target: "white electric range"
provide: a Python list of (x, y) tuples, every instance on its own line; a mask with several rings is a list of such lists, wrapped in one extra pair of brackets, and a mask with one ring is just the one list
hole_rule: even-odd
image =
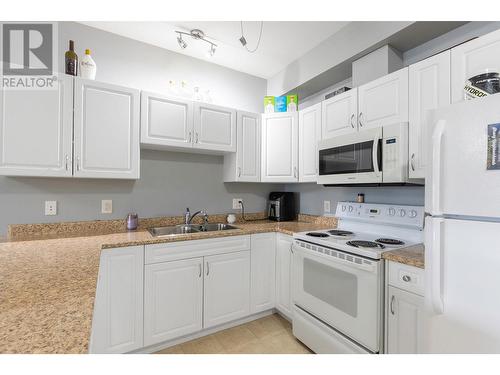
[(338, 202), (336, 216), (339, 220), (337, 228), (328, 230), (301, 232), (294, 235), (292, 282), (292, 296), (294, 307), (293, 327), (294, 335), (317, 353), (379, 353), (383, 347), (383, 299), (384, 269), (381, 257), (383, 252), (407, 247), (423, 242), (424, 210), (422, 206), (411, 206), (346, 202)]

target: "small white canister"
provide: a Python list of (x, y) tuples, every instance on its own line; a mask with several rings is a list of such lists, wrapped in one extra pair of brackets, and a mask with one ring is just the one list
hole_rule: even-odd
[(228, 214), (227, 218), (227, 222), (230, 224), (232, 224), (236, 222), (236, 218), (235, 214)]

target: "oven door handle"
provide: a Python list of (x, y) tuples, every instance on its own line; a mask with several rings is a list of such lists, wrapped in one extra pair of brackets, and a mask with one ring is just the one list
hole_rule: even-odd
[(379, 141), (382, 137), (381, 130), (377, 131), (375, 136), (373, 140), (373, 145), (372, 154), (373, 166), (375, 175), (378, 179), (380, 176), (380, 168), (378, 158), (379, 145)]
[[(304, 258), (312, 259), (316, 261), (319, 261), (323, 264), (327, 265), (331, 265), (332, 263), (344, 265), (344, 266), (362, 271), (377, 274), (377, 268), (373, 260), (371, 264), (359, 264), (327, 255), (321, 253), (317, 253), (312, 250), (305, 249), (300, 246), (293, 244), (292, 248), (293, 248), (292, 254), (300, 253)], [(332, 250), (337, 252), (344, 253), (344, 252), (337, 250)], [(351, 255), (354, 257), (358, 257), (357, 255)]]

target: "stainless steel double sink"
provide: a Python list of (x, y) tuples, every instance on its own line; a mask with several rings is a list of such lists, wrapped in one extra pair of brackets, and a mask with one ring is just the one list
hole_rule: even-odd
[(149, 233), (154, 237), (162, 237), (180, 235), (185, 234), (205, 232), (222, 231), (226, 230), (239, 229), (231, 225), (223, 223), (210, 223), (201, 225), (197, 224), (182, 224), (173, 226), (157, 227), (148, 228)]

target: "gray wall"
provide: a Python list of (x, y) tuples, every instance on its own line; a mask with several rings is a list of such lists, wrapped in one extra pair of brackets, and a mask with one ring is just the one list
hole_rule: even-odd
[[(268, 192), (279, 187), (269, 184), (239, 183), (223, 183), (222, 170), (223, 156), (214, 156), (173, 152), (143, 150), (141, 158), (141, 179), (136, 181), (128, 180), (113, 180), (9, 177), (0, 177), (0, 234), (5, 234), (7, 224), (62, 221), (123, 218), (129, 212), (134, 211), (143, 217), (182, 215), (188, 205), (192, 212), (199, 209), (206, 209), (209, 213), (219, 213), (232, 212), (232, 198), (242, 198), (248, 212), (264, 211)], [(44, 216), (44, 200), (58, 200), (58, 216)], [(113, 199), (113, 214), (101, 214), (101, 199)]]
[(301, 213), (316, 215), (323, 215), (323, 200), (330, 200), (331, 208), (331, 213), (335, 212), (337, 202), (342, 201), (355, 201), (358, 193), (365, 193), (365, 202), (370, 203), (387, 203), (413, 205), (424, 205), (424, 188), (419, 186), (389, 187), (324, 187), (320, 185), (308, 183), (309, 184), (287, 184), (285, 187), (286, 191), (292, 191), (299, 194), (299, 208)]
[[(143, 151), (141, 157), (141, 179), (136, 181), (68, 179), (56, 178), (22, 178), (0, 177), (0, 236), (6, 234), (6, 224), (121, 218), (130, 211), (137, 211), (140, 216), (181, 215), (187, 206), (194, 210), (203, 208), (214, 214), (231, 211), (232, 198), (243, 198), (248, 212), (263, 211), (268, 193), (277, 186), (265, 184), (239, 184), (222, 182), (222, 157), (179, 153)], [(192, 85), (197, 84), (210, 90), (215, 103), (260, 113), (262, 106), (262, 99), (266, 91), (266, 80), (256, 77), (106, 32), (73, 22), (62, 22), (58, 24), (59, 42), (60, 70), (64, 68), (63, 57), (69, 39), (74, 39), (78, 55), (82, 55), (85, 48), (90, 48), (98, 66), (97, 80), (163, 93), (167, 92), (168, 82), (171, 78), (177, 81), (186, 80)], [(58, 200), (58, 216), (44, 216), (44, 200)], [(100, 214), (100, 199), (113, 199), (113, 214)]]

